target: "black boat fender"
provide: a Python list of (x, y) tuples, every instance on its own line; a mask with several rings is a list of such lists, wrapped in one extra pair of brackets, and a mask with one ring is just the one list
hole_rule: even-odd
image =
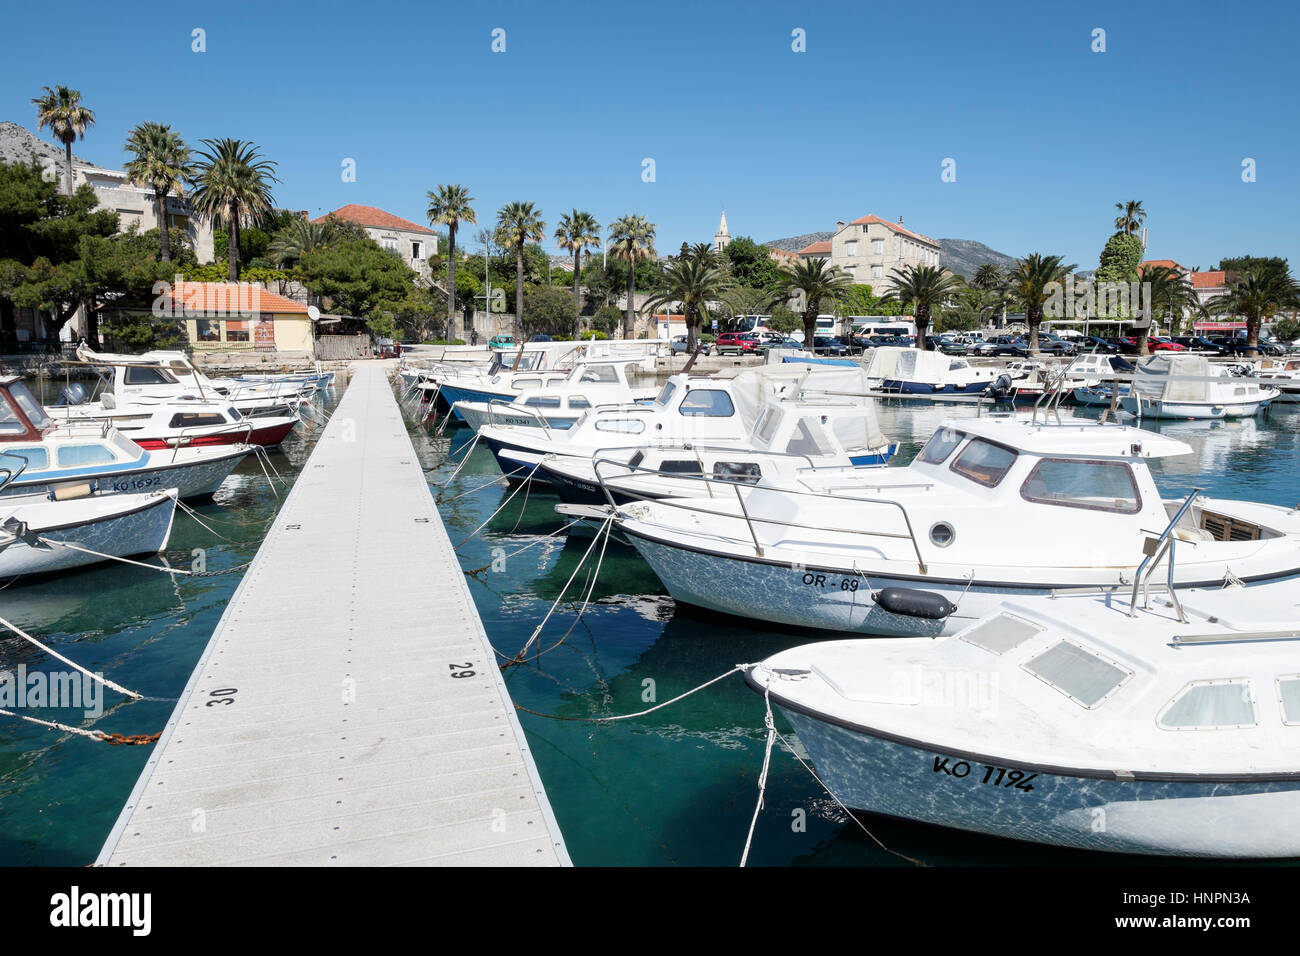
[(943, 620), (957, 610), (957, 606), (939, 593), (923, 590), (898, 587), (887, 587), (873, 594), (873, 599), (877, 605), (885, 610), (895, 614), (932, 620)]

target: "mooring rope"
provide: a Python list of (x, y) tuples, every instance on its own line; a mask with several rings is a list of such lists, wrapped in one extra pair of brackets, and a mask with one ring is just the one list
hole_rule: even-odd
[(767, 731), (763, 762), (758, 783), (758, 796), (739, 866), (743, 869), (747, 864), (757, 822), (765, 801), (766, 788), (773, 746), (776, 738), (776, 730), (770, 700), (770, 682), (764, 693), (766, 707), (765, 724)]
[(452, 549), (456, 551), (470, 540), (492, 521), (529, 482), (525, 480), (520, 483), (505, 499), (495, 511), (467, 536), (456, 545)]
[[(539, 537), (535, 540), (513, 552), (503, 555), (499, 560), (506, 561), (538, 545), (554, 539), (584, 519), (580, 517), (573, 519), (555, 531)], [(475, 576), (491, 570), (492, 562), (479, 568), (463, 570), (466, 575)]]
[(604, 530), (604, 540), (596, 566), (586, 585), (586, 592), (581, 605), (573, 622), (559, 641), (541, 651), (526, 661), (522, 660), (512, 663), (530, 663), (564, 644), (582, 619), (594, 593), (605, 554), (609, 539), (612, 535), (612, 525), (607, 525)]
[(684, 699), (709, 687), (738, 672), (742, 672), (754, 666), (750, 664), (741, 664), (678, 696), (645, 710), (634, 713), (604, 717), (579, 717), (549, 714), (532, 710), (515, 702), (515, 709), (537, 716), (560, 721), (595, 723), (609, 723), (644, 716)]
[(453, 481), (470, 457), (479, 440), (481, 433), (476, 433), (474, 438), (467, 447), (468, 450), (463, 454), (461, 460), (448, 478), (437, 486), (440, 488), (445, 488)]
[(127, 689), (100, 675), (95, 674), (44, 644), (9, 621), (0, 616), (0, 625), (50, 655), (78, 671), (84, 675), (124, 695), (137, 700), (142, 699), (143, 695)]
[(213, 571), (189, 571), (172, 567), (168, 565), (160, 566), (100, 552), (76, 544), (45, 538), (37, 534), (36, 539), (42, 543), (52, 546), (57, 546), (84, 553), (100, 558), (173, 575), (177, 574), (193, 577), (214, 577), (243, 570), (252, 565), (251, 561), (225, 569)]

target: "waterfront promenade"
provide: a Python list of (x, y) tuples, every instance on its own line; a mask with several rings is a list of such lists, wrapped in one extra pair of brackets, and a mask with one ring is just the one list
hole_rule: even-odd
[(348, 388), (218, 625), (98, 859), (98, 865), (568, 865), (568, 855), (455, 554), (439, 517), (386, 375), (388, 363), (355, 364)]

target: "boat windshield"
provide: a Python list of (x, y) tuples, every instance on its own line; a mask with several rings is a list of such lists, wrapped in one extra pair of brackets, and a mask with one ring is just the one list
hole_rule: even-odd
[[(51, 424), (51, 420), (23, 383), (16, 382), (9, 386), (9, 393), (23, 413), (37, 430), (42, 430)], [(26, 430), (7, 403), (0, 403), (6, 406), (0, 413), (0, 432), (21, 433)], [(12, 426), (6, 427), (6, 422), (12, 422)]]
[(918, 455), (918, 460), (930, 464), (941, 464), (962, 441), (965, 435), (961, 432), (948, 428), (940, 428), (931, 437)]
[(655, 400), (654, 404), (661, 407), (666, 407), (677, 387), (672, 382), (666, 382)]
[(987, 487), (995, 487), (1001, 482), (1016, 460), (1017, 452), (1008, 448), (980, 438), (973, 438), (950, 467), (951, 470)]
[(1031, 502), (1135, 515), (1140, 509), (1140, 498), (1130, 467), (1122, 462), (1113, 462), (1047, 458), (1038, 462), (1020, 489), (1022, 497)]

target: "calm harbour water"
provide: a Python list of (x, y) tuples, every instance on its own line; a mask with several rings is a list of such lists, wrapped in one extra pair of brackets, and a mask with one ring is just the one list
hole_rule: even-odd
[[(739, 860), (755, 802), (764, 741), (762, 700), (736, 676), (647, 717), (609, 725), (562, 722), (521, 713), (538, 766), (572, 857), (577, 864), (733, 865)], [(643, 710), (650, 680), (657, 700), (665, 701), (743, 662), (756, 661), (807, 637), (679, 610), (632, 548), (610, 541), (584, 617), (574, 622), (591, 563), (584, 566), (537, 642), (549, 650), (538, 661), (505, 674), (514, 701), (534, 711), (571, 716), (605, 716)], [(160, 731), (241, 575), (188, 579), (117, 565), (0, 590), (0, 613), (78, 662), (156, 699), (128, 704), (109, 692), (97, 728), (126, 734)], [(148, 756), (148, 748), (109, 746), (0, 717), (0, 865), (80, 865), (94, 860)], [(510, 493), (488, 452), (478, 448), (443, 493), (440, 509), (454, 544), (486, 521), (486, 528), (459, 547), (463, 568), (488, 570), (468, 579), (489, 637), (500, 652), (511, 656), (526, 643), (592, 542), (591, 533), (553, 534), (566, 522), (554, 514), (552, 495), (522, 491), (495, 517), (488, 519)], [(777, 749), (751, 855), (752, 865), (910, 865), (899, 853), (937, 865), (1016, 863), (1115, 863), (1114, 857), (1063, 851), (875, 819), (865, 821), (887, 852), (846, 819), (790, 753)], [(1163, 491), (1171, 498), (1201, 485), (1210, 493), (1294, 506), (1300, 498), (1300, 406), (1278, 406), (1267, 417), (1241, 422), (1148, 424), (1191, 444), (1193, 455), (1152, 463)], [(200, 515), (231, 542), (221, 541), (180, 513), (166, 555), (173, 565), (188, 566), (193, 548), (205, 548), (210, 571), (250, 561), (278, 505), (255, 462), (242, 465)], [(903, 443), (902, 461), (908, 461), (942, 419), (975, 414), (964, 407), (889, 404), (880, 410), (882, 431)], [(435, 492), (448, 478), (472, 436), (461, 428), (436, 439), (430, 426), (409, 426)], [(0, 636), (0, 668), (52, 669), (59, 664), (18, 639)], [(290, 478), (304, 462), (319, 429), (305, 423), (273, 461)], [(78, 724), (80, 713), (59, 713), (55, 718)], [(421, 584), (395, 581), (395, 591)], [(489, 568), (504, 553), (505, 569)]]

